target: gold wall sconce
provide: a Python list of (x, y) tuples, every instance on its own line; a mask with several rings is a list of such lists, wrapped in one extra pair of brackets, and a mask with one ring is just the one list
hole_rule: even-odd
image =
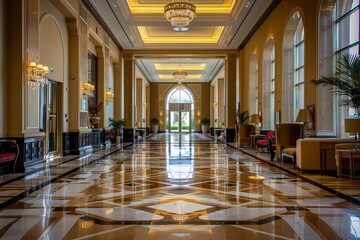
[(93, 96), (94, 94), (95, 86), (92, 84), (87, 82), (83, 82), (81, 88), (82, 86), (82, 94), (85, 96)]
[(42, 84), (46, 84), (47, 83), (47, 79), (46, 77), (49, 72), (49, 67), (41, 64), (34, 61), (32, 61), (28, 63), (27, 67), (27, 71), (28, 83), (32, 84), (33, 83)]
[(114, 93), (110, 91), (112, 90), (110, 88), (109, 91), (106, 92), (105, 95), (106, 102), (112, 102), (114, 97)]
[(217, 102), (213, 102), (213, 107), (215, 107), (219, 104)]

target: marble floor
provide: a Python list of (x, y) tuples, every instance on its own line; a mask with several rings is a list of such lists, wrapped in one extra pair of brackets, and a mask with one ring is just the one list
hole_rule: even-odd
[(2, 205), (0, 212), (0, 239), (118, 239), (161, 240), (184, 239), (188, 240), (262, 239), (360, 239), (360, 212), (359, 205), (348, 201), (305, 180), (242, 152), (230, 146), (214, 142), (214, 140), (200, 134), (159, 134), (141, 143), (102, 150), (88, 156), (60, 161), (39, 174), (0, 181)]

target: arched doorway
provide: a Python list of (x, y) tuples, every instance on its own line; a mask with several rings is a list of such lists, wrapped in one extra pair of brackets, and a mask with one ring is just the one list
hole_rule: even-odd
[(190, 132), (194, 131), (194, 102), (192, 94), (189, 90), (185, 88), (181, 88), (177, 87), (177, 88), (172, 89), (169, 93), (167, 97), (166, 106), (166, 132), (179, 132), (181, 133), (186, 132)]

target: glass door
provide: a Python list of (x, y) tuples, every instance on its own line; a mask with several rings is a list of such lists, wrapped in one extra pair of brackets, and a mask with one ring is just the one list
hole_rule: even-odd
[(179, 132), (180, 126), (179, 118), (180, 112), (178, 111), (170, 111), (169, 124), (170, 122), (169, 127), (169, 132)]
[(57, 83), (50, 81), (49, 80), (48, 89), (48, 124), (46, 133), (48, 142), (47, 140), (48, 153), (54, 153), (58, 151), (58, 93), (59, 87)]
[(170, 111), (169, 123), (169, 132), (191, 132), (191, 112), (189, 111)]
[(40, 131), (45, 133), (45, 154), (48, 156), (56, 154), (58, 151), (58, 124), (59, 126), (58, 118), (58, 114), (59, 84), (52, 81), (48, 81), (48, 84), (44, 85), (40, 85)]
[(181, 112), (180, 113), (181, 118), (180, 125), (180, 132), (190, 132), (191, 130), (191, 115), (190, 111), (183, 111)]

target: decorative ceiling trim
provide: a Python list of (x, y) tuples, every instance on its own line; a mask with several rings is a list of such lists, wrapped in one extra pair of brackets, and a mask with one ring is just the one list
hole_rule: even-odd
[(95, 19), (105, 31), (107, 33), (114, 43), (119, 49), (119, 50), (123, 50), (123, 48), (115, 36), (104, 21), (99, 14), (92, 5), (89, 0), (81, 0), (88, 10), (93, 16)]
[[(206, 14), (213, 13), (222, 14), (220, 13), (226, 14), (230, 14), (233, 10), (236, 0), (226, 0), (225, 3), (219, 4), (205, 4), (195, 3), (190, 1), (190, 3), (192, 3), (196, 5), (196, 10), (197, 14)], [(133, 0), (126, 0), (129, 9), (132, 14), (163, 14), (165, 4), (141, 4), (137, 2), (139, 1)]]
[(266, 10), (261, 16), (259, 20), (257, 21), (255, 25), (240, 44), (238, 48), (238, 50), (240, 50), (244, 48), (247, 43), (252, 37), (260, 27), (266, 20), (271, 14), (279, 4), (282, 0), (273, 0), (269, 7)]

